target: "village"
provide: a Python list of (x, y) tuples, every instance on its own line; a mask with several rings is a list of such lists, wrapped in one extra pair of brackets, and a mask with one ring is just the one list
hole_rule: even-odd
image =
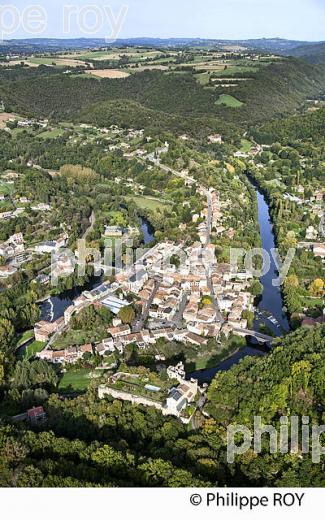
[[(143, 255), (132, 264), (115, 270), (114, 281), (104, 282), (93, 290), (83, 292), (64, 312), (64, 316), (53, 322), (38, 321), (34, 329), (35, 340), (43, 343), (44, 348), (35, 355), (40, 359), (63, 366), (78, 363), (87, 354), (103, 357), (102, 368), (115, 370), (116, 364), (108, 364), (104, 361), (116, 352), (122, 357), (127, 346), (135, 345), (142, 353), (162, 339), (194, 346), (199, 349), (206, 347), (210, 338), (228, 337), (232, 334), (244, 336), (249, 333), (247, 320), (243, 315), (244, 311), (254, 312), (254, 297), (249, 290), (252, 278), (251, 272), (232, 272), (230, 264), (217, 263), (214, 246), (210, 241), (211, 229), (220, 226), (222, 222), (222, 207), (217, 191), (199, 186), (199, 190), (206, 198), (206, 205), (202, 212), (203, 222), (198, 222), (198, 235), (201, 240), (188, 247), (182, 242), (177, 243), (166, 241), (157, 244), (145, 251)], [(110, 385), (101, 385), (98, 390), (99, 398), (109, 395), (159, 408), (164, 414), (173, 414), (188, 422), (183, 412), (193, 401), (199, 390), (197, 381), (187, 381), (184, 367), (178, 365), (168, 367), (168, 373), (179, 381), (179, 386), (167, 393), (161, 403), (149, 396), (159, 390), (145, 388), (143, 395), (137, 395), (134, 386), (132, 392), (117, 388), (122, 378), (118, 373), (109, 378)], [(107, 328), (107, 337), (98, 343), (70, 346), (62, 350), (51, 348), (56, 339), (67, 330), (72, 319), (89, 306), (108, 308), (114, 315), (112, 326)], [(141, 310), (132, 323), (123, 323), (119, 316), (121, 309), (130, 305), (130, 296)], [(164, 356), (156, 354), (156, 362), (164, 362)], [(194, 215), (194, 222), (199, 218)]]
[[(100, 357), (103, 373), (109, 370), (108, 384), (101, 384), (98, 390), (99, 398), (109, 395), (159, 408), (163, 413), (175, 415), (185, 421), (184, 411), (201, 391), (197, 381), (187, 381), (184, 366), (168, 366), (168, 373), (178, 380), (179, 386), (170, 389), (159, 402), (151, 397), (160, 386), (151, 385), (154, 389), (143, 386), (139, 395), (127, 385), (121, 389), (121, 381), (129, 377), (114, 371), (119, 367), (112, 355), (116, 353), (123, 360), (126, 347), (134, 345), (142, 353), (157, 345), (156, 362), (164, 362), (165, 358), (159, 351), (159, 340), (193, 346), (198, 350), (206, 348), (210, 339), (218, 342), (233, 335), (243, 337), (250, 336), (269, 342), (269, 337), (252, 331), (247, 315), (255, 316), (254, 297), (251, 290), (252, 273), (245, 271), (233, 271), (229, 263), (218, 262), (211, 238), (225, 235), (231, 239), (236, 231), (226, 223), (224, 212), (230, 203), (226, 198), (222, 200), (216, 188), (202, 186), (186, 169), (178, 171), (166, 165), (161, 159), (169, 150), (168, 141), (151, 153), (143, 146), (144, 130), (125, 130), (113, 125), (107, 130), (81, 123), (79, 130), (71, 139), (82, 144), (101, 135), (107, 136), (109, 151), (121, 151), (127, 160), (136, 159), (146, 163), (148, 170), (154, 167), (183, 180), (186, 186), (195, 186), (198, 195), (205, 201), (202, 212), (191, 215), (199, 240), (190, 245), (181, 241), (164, 240), (150, 247), (137, 259), (119, 267), (100, 265), (104, 278), (111, 270), (114, 279), (104, 280), (93, 289), (83, 291), (58, 319), (37, 321), (34, 328), (34, 340), (39, 343), (36, 358), (64, 367), (82, 363), (86, 356)], [(25, 244), (23, 232), (16, 233), (0, 244), (0, 255), (5, 261), (0, 267), (0, 278), (9, 278), (33, 258), (55, 256), (56, 262), (49, 273), (47, 268), (39, 272), (36, 281), (49, 286), (53, 280), (72, 275), (78, 262), (78, 253), (74, 262), (62, 249), (68, 244), (69, 230), (65, 229), (56, 239), (40, 241), (31, 246)], [(56, 347), (57, 340), (69, 330), (71, 320), (90, 307), (108, 309), (114, 316), (111, 326), (106, 328), (106, 337), (97, 342)], [(16, 210), (0, 212), (0, 220), (11, 220), (28, 209), (40, 215), (51, 214), (51, 204), (30, 202), (27, 197), (21, 197), (15, 202)], [(139, 228), (105, 224), (102, 238), (116, 240), (125, 245), (130, 238), (139, 236)], [(306, 242), (299, 243), (298, 247), (310, 248), (316, 256), (324, 257), (324, 243), (316, 241), (322, 238), (319, 232), (310, 225), (306, 233)], [(306, 203), (317, 216), (322, 217), (322, 192), (316, 192)], [(129, 307), (132, 301), (138, 309), (134, 320), (125, 324), (120, 317), (121, 309)], [(117, 185), (122, 184), (141, 194), (145, 188), (132, 180), (115, 177), (114, 181)], [(248, 153), (238, 152), (234, 154), (236, 158), (256, 158), (264, 149), (256, 144)], [(11, 186), (19, 177), (19, 173), (8, 171), (1, 176), (1, 182)], [(207, 137), (210, 144), (222, 144), (222, 135), (214, 134)], [(37, 121), (18, 121), (18, 126), (24, 128), (35, 127)], [(283, 199), (303, 204), (302, 200), (285, 193)], [(44, 129), (48, 123), (41, 121), (38, 127)], [(6, 194), (0, 196), (3, 203), (9, 198)], [(185, 141), (189, 138), (184, 134), (179, 140)], [(39, 168), (31, 162), (28, 167)], [(144, 142), (150, 143), (151, 138), (147, 137)], [(187, 227), (181, 223), (180, 231)]]

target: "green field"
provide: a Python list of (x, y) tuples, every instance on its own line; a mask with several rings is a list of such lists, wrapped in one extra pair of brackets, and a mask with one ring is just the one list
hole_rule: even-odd
[(155, 211), (158, 209), (162, 210), (170, 206), (171, 205), (167, 202), (163, 202), (160, 200), (154, 198), (139, 196), (132, 196), (134, 197), (129, 197), (129, 200), (133, 200), (139, 208), (143, 209), (147, 209), (151, 211)]
[(221, 95), (220, 95), (218, 100), (216, 101), (216, 105), (225, 105), (228, 107), (234, 108), (238, 108), (242, 106), (244, 104), (243, 103), (232, 96), (231, 95), (223, 94)]
[(43, 350), (46, 344), (46, 343), (38, 341), (34, 341), (23, 350), (23, 352), (19, 353), (18, 357), (22, 359), (27, 359), (27, 360), (33, 357), (37, 353)]
[[(33, 57), (35, 58), (30, 58), (28, 61), (33, 64), (38, 65), (54, 65), (52, 64), (57, 62), (56, 61), (55, 57), (47, 57), (49, 58), (43, 57)], [(58, 57), (57, 59), (59, 59)]]
[(59, 387), (58, 388), (60, 392), (78, 391), (82, 391), (86, 390), (90, 383), (92, 378), (92, 371), (88, 369), (82, 369), (78, 370), (70, 371), (64, 373), (59, 383)]
[(128, 56), (130, 61), (135, 62), (143, 60), (147, 57), (153, 58), (161, 56), (161, 51), (145, 50), (141, 50), (137, 52), (133, 49), (117, 49), (116, 51), (112, 50), (108, 50), (96, 51), (92, 52), (90, 51), (80, 55), (71, 56), (67, 56), (68, 59), (72, 58), (83, 61), (92, 60), (120, 60), (120, 55), (124, 55)]
[(51, 130), (42, 133), (37, 137), (44, 139), (53, 139), (61, 136), (64, 134), (64, 130), (59, 128)]
[(11, 185), (7, 184), (0, 180), (0, 194), (6, 195), (10, 195), (12, 193), (13, 189), (13, 185)]
[(252, 143), (246, 139), (241, 139), (241, 146), (240, 151), (244, 153), (246, 153), (250, 151), (252, 147)]
[(116, 53), (116, 57), (112, 58), (113, 51), (110, 51), (104, 50), (102, 51), (98, 51), (90, 52), (80, 55), (71, 56), (67, 56), (67, 58), (78, 59), (76, 60), (86, 61), (92, 59), (102, 59), (106, 57), (111, 60), (112, 59), (120, 60), (119, 59), (119, 53)]
[(16, 128), (12, 130), (11, 131), (11, 135), (16, 138), (17, 137), (22, 133), (25, 132), (29, 133), (31, 136), (31, 129), (29, 128)]
[(195, 78), (201, 85), (205, 86), (209, 84), (209, 81), (210, 77), (208, 73), (204, 73), (200, 74), (196, 74), (195, 76)]

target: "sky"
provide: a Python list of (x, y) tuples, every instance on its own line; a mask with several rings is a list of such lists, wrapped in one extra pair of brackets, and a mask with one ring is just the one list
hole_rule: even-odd
[(45, 37), (52, 38), (103, 37), (109, 41), (117, 38), (150, 37), (168, 38), (177, 37), (223, 39), (271, 38), (278, 37), (297, 40), (325, 41), (325, 0), (26, 0), (8, 0), (0, 8), (0, 29), (3, 39)]

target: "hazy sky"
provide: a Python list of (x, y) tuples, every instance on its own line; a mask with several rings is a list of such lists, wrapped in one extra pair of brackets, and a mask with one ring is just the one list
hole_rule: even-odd
[[(0, 28), (4, 38), (41, 37), (122, 37), (193, 37), (227, 39), (236, 39), (270, 37), (279, 37), (312, 41), (325, 40), (325, 0), (76, 0), (8, 0), (2, 4), (13, 5), (12, 9), (3, 6), (0, 12)], [(25, 10), (30, 5), (40, 5), (47, 14), (47, 21), (38, 18), (32, 22), (30, 17), (38, 13)], [(120, 11), (123, 6), (128, 6), (128, 13)], [(67, 12), (64, 17), (64, 5)]]

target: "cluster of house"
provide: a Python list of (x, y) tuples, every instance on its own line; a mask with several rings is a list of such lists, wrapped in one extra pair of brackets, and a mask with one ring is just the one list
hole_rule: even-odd
[(299, 242), (298, 245), (299, 248), (302, 248), (313, 253), (313, 254), (317, 259), (317, 257), (321, 258), (324, 263), (325, 257), (325, 242)]
[[(308, 199), (305, 198), (305, 187), (299, 185), (293, 188), (300, 196), (300, 197), (285, 193), (283, 197), (299, 205), (304, 205), (305, 211), (324, 221), (324, 208), (323, 203), (325, 191), (324, 189), (316, 189)], [(309, 225), (306, 230), (305, 237), (306, 242), (299, 242), (298, 246), (311, 251), (315, 257), (325, 258), (325, 243), (318, 240), (322, 237), (322, 232), (321, 228), (317, 228), (313, 225)]]
[[(120, 128), (116, 125), (111, 125), (108, 129), (107, 127), (99, 128), (95, 126), (87, 124), (81, 124), (80, 129), (91, 130), (95, 132), (99, 132), (107, 135), (106, 140), (112, 141), (112, 144), (109, 144), (108, 149), (110, 151), (123, 150), (129, 150), (131, 146), (127, 141), (131, 141), (135, 139), (141, 139), (144, 134), (144, 129), (135, 130), (131, 128), (127, 130)], [(74, 139), (74, 142), (78, 142), (74, 137), (74, 136), (70, 136), (70, 139)], [(84, 137), (83, 134), (79, 133), (79, 137)], [(124, 139), (118, 142), (117, 138)], [(86, 142), (83, 143), (85, 146)]]
[(0, 242), (0, 255), (6, 260), (14, 257), (24, 252), (25, 248), (23, 234), (21, 233), (17, 233), (10, 236), (6, 242)]
[(17, 267), (14, 266), (9, 264), (5, 264), (4, 266), (0, 266), (0, 280), (1, 278), (5, 279), (10, 277), (15, 274), (18, 270)]
[(9, 220), (14, 219), (18, 217), (24, 213), (25, 209), (25, 207), (17, 207), (15, 210), (0, 212), (0, 220)]
[(184, 290), (179, 282), (171, 283), (166, 282), (168, 281), (163, 281), (159, 286), (157, 290), (153, 296), (152, 303), (149, 309), (149, 317), (156, 319), (162, 319), (167, 321), (171, 321), (175, 316), (179, 308), (181, 302), (184, 295)]
[(34, 246), (34, 252), (40, 254), (50, 254), (59, 250), (60, 248), (65, 246), (67, 241), (67, 235), (62, 235), (64, 236), (60, 237), (56, 240), (50, 240), (42, 242), (39, 243)]
[(212, 216), (212, 228), (213, 228), (217, 229), (221, 218), (222, 218), (221, 204), (220, 199), (218, 194), (214, 189), (210, 189), (211, 206)]
[(48, 341), (52, 335), (59, 331), (64, 324), (64, 318), (60, 318), (52, 322), (43, 321), (37, 322), (34, 326), (34, 336), (36, 341), (44, 342), (44, 343)]
[(0, 277), (5, 278), (9, 277), (17, 271), (17, 266), (24, 261), (26, 257), (25, 250), (24, 238), (22, 233), (17, 233), (11, 236), (10, 236), (8, 240), (0, 243), (0, 256), (5, 260), (6, 264), (0, 267)]
[(138, 332), (132, 332), (131, 329), (128, 325), (121, 325), (109, 328), (107, 332), (111, 335), (95, 346), (95, 352), (100, 355), (105, 355), (117, 351), (122, 355), (126, 346), (132, 344), (136, 344), (140, 349), (144, 349), (152, 345), (156, 344), (158, 340), (162, 338), (168, 341), (175, 341), (183, 343), (190, 343), (196, 346), (202, 346), (207, 344), (207, 339), (200, 336), (185, 329), (179, 330), (171, 327), (165, 328), (158, 328), (153, 330), (143, 329)]
[(222, 141), (222, 136), (219, 134), (211, 134), (213, 135), (208, 136), (208, 142), (212, 144), (222, 144), (223, 140)]
[(24, 120), (18, 120), (17, 125), (18, 128), (29, 128), (37, 126), (39, 128), (47, 128), (48, 124), (48, 120), (47, 119), (43, 120), (26, 119)]
[(72, 317), (80, 313), (80, 311), (91, 305), (95, 305), (100, 302), (112, 310), (116, 314), (122, 305), (123, 306), (127, 302), (122, 302), (121, 306), (116, 305), (121, 300), (114, 297), (111, 302), (109, 299), (109, 294), (111, 290), (112, 286), (108, 283), (104, 283), (90, 291), (84, 291), (81, 295), (74, 299), (73, 304), (68, 307), (64, 312), (64, 322), (67, 326), (70, 322)]
[(38, 203), (31, 206), (31, 210), (37, 212), (46, 212), (51, 211), (51, 207), (49, 204), (45, 203)]
[[(221, 324), (216, 321), (216, 310), (212, 303), (210, 291), (208, 288), (192, 285), (188, 301), (183, 313), (183, 318), (187, 325), (188, 330), (199, 335), (210, 336), (217, 336), (221, 328)], [(206, 300), (209, 303), (201, 303)]]
[[(193, 222), (197, 222), (201, 217), (203, 220), (203, 222), (199, 222), (197, 226), (197, 230), (201, 243), (206, 243), (207, 237), (212, 230), (216, 232), (218, 235), (227, 230), (222, 224), (223, 215), (222, 208), (222, 204), (220, 200), (219, 195), (214, 188), (210, 188), (208, 194), (210, 202), (211, 208), (206, 205), (202, 211), (200, 215), (194, 214), (192, 217)], [(209, 212), (211, 212), (210, 223), (211, 229), (208, 229), (209, 223)], [(201, 189), (201, 195), (206, 195), (205, 191)]]
[[(166, 400), (166, 408), (170, 414), (175, 416), (180, 417), (182, 412), (189, 404), (194, 402), (198, 392), (198, 382), (193, 379), (190, 381), (183, 381), (176, 387), (172, 388)], [(190, 421), (185, 419), (183, 422), (188, 422)]]
[(246, 271), (242, 272), (233, 273), (230, 264), (218, 264), (211, 277), (214, 293), (218, 295), (218, 303), (220, 311), (224, 313), (227, 317), (227, 325), (236, 328), (247, 329), (247, 320), (241, 317), (244, 310), (254, 311), (253, 302), (253, 296), (248, 290), (252, 278), (252, 274)]
[(124, 241), (139, 234), (139, 232), (138, 228), (134, 227), (113, 226), (105, 225), (104, 229), (103, 238), (123, 238)]
[(263, 147), (261, 145), (257, 144), (256, 144), (252, 146), (249, 151), (245, 152), (241, 150), (239, 150), (234, 153), (234, 157), (237, 158), (248, 158), (252, 156), (256, 156), (257, 155), (263, 151)]
[(94, 352), (93, 348), (91, 344), (85, 344), (85, 345), (73, 347), (69, 347), (65, 349), (59, 350), (55, 350), (45, 349), (35, 355), (40, 359), (48, 361), (49, 362), (57, 364), (73, 364), (82, 359), (84, 354), (88, 353), (92, 355)]
[(185, 368), (183, 363), (179, 362), (176, 366), (169, 366), (167, 369), (167, 376), (171, 379), (178, 380), (180, 383), (184, 381), (186, 376)]
[[(0, 220), (6, 221), (7, 220), (11, 220), (16, 218), (22, 215), (26, 210), (26, 205), (32, 202), (26, 197), (23, 196), (18, 199), (19, 203), (24, 204), (24, 206), (18, 206), (16, 205), (15, 209), (6, 211), (0, 212)], [(38, 203), (31, 206), (30, 207), (31, 210), (37, 212), (48, 211), (52, 210), (51, 209), (50, 205), (43, 203)], [(20, 176), (14, 172), (8, 171), (7, 173), (2, 174), (2, 179), (7, 179), (6, 182), (8, 184), (14, 184), (14, 180), (15, 180)], [(0, 197), (0, 201), (4, 201), (7, 199), (7, 195), (1, 193)]]

